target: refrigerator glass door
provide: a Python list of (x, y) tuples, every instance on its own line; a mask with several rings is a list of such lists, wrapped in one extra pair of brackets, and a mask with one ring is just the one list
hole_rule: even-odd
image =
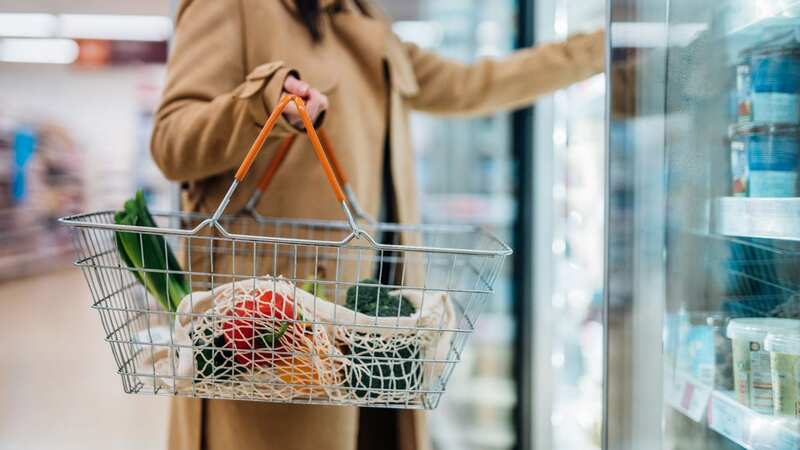
[(677, 0), (663, 1), (613, 0), (610, 4), (609, 130), (607, 219), (605, 447), (611, 449), (800, 449), (800, 206), (800, 26), (800, 0)]
[[(595, 450), (601, 447), (603, 370), (602, 320), (604, 196), (605, 142), (602, 138), (605, 127), (605, 80), (603, 75), (598, 75), (536, 101), (531, 176), (525, 181), (531, 183), (533, 195), (532, 210), (533, 262), (529, 270), (532, 287), (531, 356), (533, 371), (530, 399), (532, 413), (531, 438), (533, 449)], [(539, 44), (563, 40), (576, 33), (593, 31), (604, 26), (604, 0), (540, 0), (535, 3), (535, 37)]]

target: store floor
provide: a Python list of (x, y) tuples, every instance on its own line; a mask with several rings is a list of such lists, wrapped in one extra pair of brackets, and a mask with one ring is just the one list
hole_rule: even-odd
[(0, 284), (0, 397), (0, 450), (34, 449), (75, 450), (157, 450), (165, 447), (168, 398), (124, 395), (108, 345), (103, 340), (103, 334), (97, 313), (89, 308), (89, 294), (80, 271), (70, 269), (46, 275)]

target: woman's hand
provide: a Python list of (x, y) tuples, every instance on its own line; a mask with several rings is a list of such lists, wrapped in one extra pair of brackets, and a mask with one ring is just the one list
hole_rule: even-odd
[[(317, 90), (313, 88), (306, 82), (298, 79), (294, 75), (289, 75), (286, 79), (283, 87), (285, 93), (295, 95), (303, 99), (305, 103), (306, 110), (310, 117), (312, 122), (316, 124), (323, 113), (328, 108), (329, 104), (328, 98)], [(300, 129), (304, 128), (300, 115), (294, 102), (290, 102), (287, 106), (283, 113), (287, 120), (294, 126)]]

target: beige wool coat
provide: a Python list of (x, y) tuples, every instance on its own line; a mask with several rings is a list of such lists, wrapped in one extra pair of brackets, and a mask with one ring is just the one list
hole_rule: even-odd
[[(321, 0), (323, 39), (315, 44), (297, 17), (291, 0), (183, 0), (178, 12), (174, 45), (169, 61), (168, 79), (152, 136), (152, 156), (167, 178), (183, 183), (184, 209), (205, 214), (215, 210), (270, 110), (278, 103), (285, 78), (293, 72), (329, 97), (330, 107), (322, 120), (361, 205), (375, 217), (381, 206), (384, 148), (388, 142), (396, 213), (401, 223), (419, 223), (414, 164), (409, 132), (409, 111), (416, 110), (439, 114), (476, 115), (525, 106), (540, 96), (600, 72), (604, 64), (604, 34), (576, 35), (565, 42), (521, 50), (501, 59), (485, 59), (469, 65), (451, 61), (397, 38), (386, 19), (370, 3), (351, 0)], [(351, 407), (293, 406), (236, 401), (176, 399), (173, 403), (169, 444), (171, 450), (254, 450), (357, 449), (359, 409)], [(257, 209), (262, 215), (273, 217), (342, 219), (342, 213), (306, 138), (300, 135)], [(249, 198), (261, 173), (283, 137), (301, 132), (282, 117), (226, 212), (235, 214)], [(417, 412), (397, 413), (398, 449), (428, 449), (424, 414)], [(195, 269), (203, 261), (193, 261)]]

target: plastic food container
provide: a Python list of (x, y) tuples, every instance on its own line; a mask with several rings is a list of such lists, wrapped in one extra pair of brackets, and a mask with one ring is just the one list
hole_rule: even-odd
[(732, 128), (731, 163), (733, 179), (733, 195), (760, 197), (798, 197), (798, 168), (800, 164), (800, 128), (793, 125), (775, 125), (743, 124)]
[(725, 337), (725, 326), (728, 320), (724, 315), (718, 314), (712, 314), (707, 317), (706, 322), (708, 327), (712, 330), (714, 347), (714, 380), (713, 384), (716, 389), (729, 391), (734, 389), (732, 352), (731, 341)]
[(773, 399), (775, 415), (800, 417), (800, 320), (797, 320), (793, 331), (787, 331), (768, 334), (765, 340), (764, 347), (766, 351), (770, 352), (770, 361), (772, 373)]
[(768, 318), (741, 318), (731, 320), (728, 325), (726, 336), (732, 340), (735, 391), (737, 400), (757, 412), (772, 415), (774, 409), (770, 353), (764, 349), (764, 340), (769, 333), (775, 334), (791, 332), (797, 328), (797, 321), (788, 319)]
[(744, 197), (748, 195), (749, 174), (745, 139), (734, 139), (731, 143), (731, 164), (732, 184), (731, 188), (733, 196)]
[(753, 120), (757, 122), (797, 124), (800, 119), (800, 67), (800, 49), (796, 48), (776, 47), (754, 51), (750, 57), (750, 65), (752, 92), (751, 96)]

